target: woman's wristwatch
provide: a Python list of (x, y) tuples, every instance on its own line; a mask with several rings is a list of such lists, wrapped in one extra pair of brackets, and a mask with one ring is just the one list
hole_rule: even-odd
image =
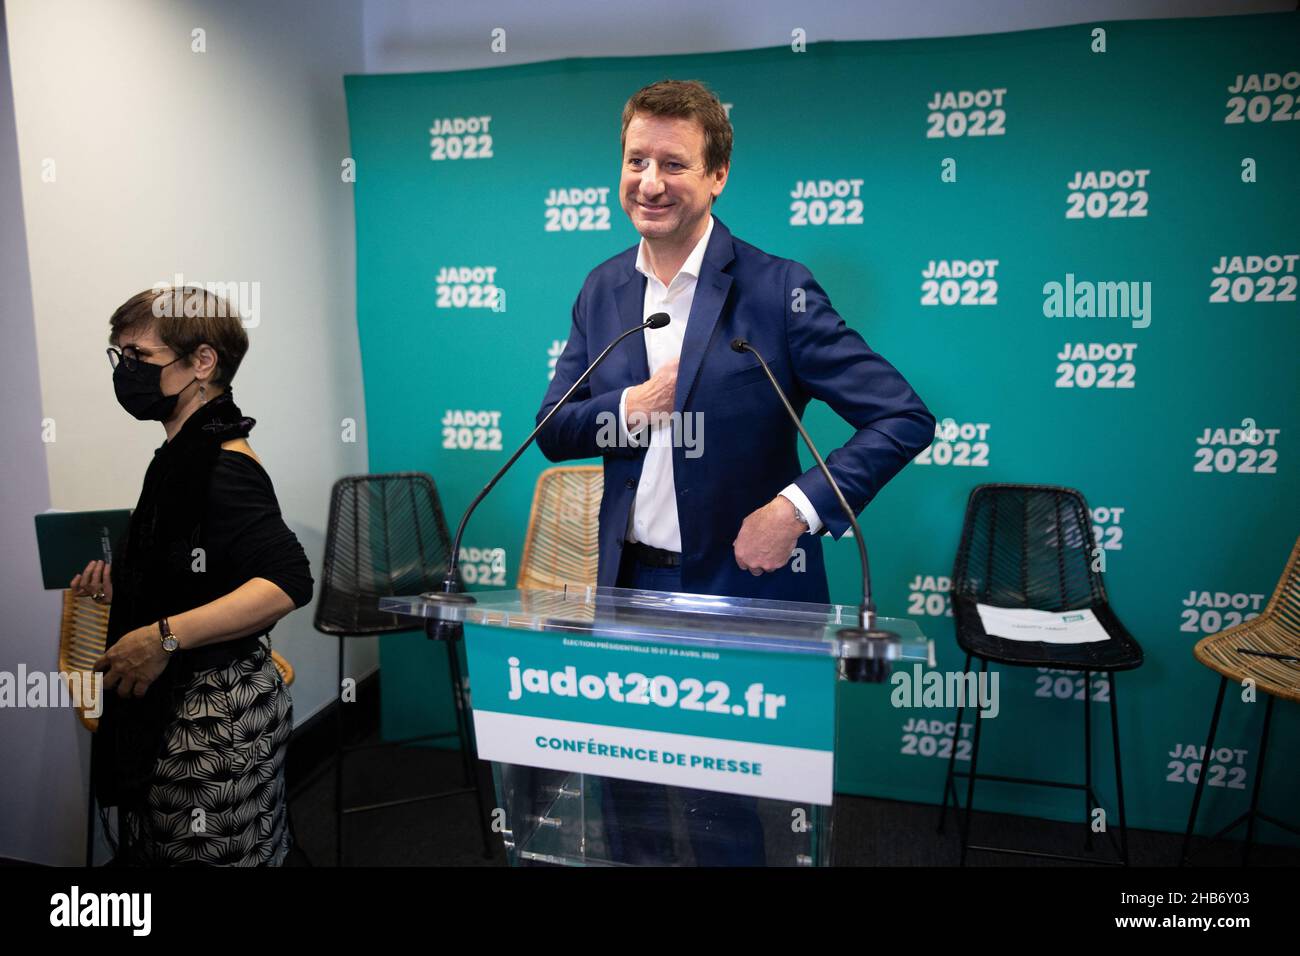
[(163, 617), (158, 623), (161, 639), (161, 647), (169, 654), (178, 649), (179, 645), (178, 639), (172, 632), (167, 618)]

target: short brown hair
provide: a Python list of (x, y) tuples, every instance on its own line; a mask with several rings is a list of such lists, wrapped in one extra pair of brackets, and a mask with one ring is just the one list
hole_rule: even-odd
[(627, 129), (635, 114), (642, 113), (660, 117), (693, 118), (701, 125), (704, 135), (704, 158), (706, 172), (712, 173), (730, 164), (733, 141), (732, 126), (718, 97), (700, 81), (663, 80), (647, 86), (636, 92), (626, 103), (622, 117), (621, 147), (625, 152)]
[(212, 383), (228, 388), (248, 349), (249, 341), (240, 314), (220, 295), (198, 286), (158, 286), (133, 295), (110, 316), (110, 343), (116, 345), (121, 333), (128, 328), (143, 330), (155, 328), (162, 342), (180, 357), (191, 354), (202, 344), (210, 345), (217, 354), (218, 362)]

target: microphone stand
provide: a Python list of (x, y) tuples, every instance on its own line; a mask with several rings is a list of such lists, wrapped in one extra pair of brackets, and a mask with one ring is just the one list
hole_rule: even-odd
[(894, 632), (879, 627), (874, 603), (865, 541), (855, 516), (804, 426), (761, 354), (743, 339), (737, 338), (730, 343), (733, 350), (739, 353), (750, 352), (759, 361), (770, 383), (830, 486), (853, 531), (859, 554), (862, 573), (862, 600), (859, 605), (857, 626), (839, 628), (836, 633), (843, 652), (853, 648), (860, 653), (850, 656), (843, 654), (839, 660), (842, 675), (849, 681), (878, 683), (886, 681), (890, 663), (885, 655), (888, 645), (901, 643), (901, 638)]
[[(475, 598), (462, 590), (458, 570), (460, 544), (470, 516), (481, 502), (556, 414), (582, 385), (618, 344), (634, 333), (648, 329), (659, 329), (669, 324), (670, 318), (667, 313), (659, 312), (654, 314), (641, 324), (623, 332), (603, 350), (552, 408), (524, 441), (474, 498), (462, 516), (453, 541), (447, 572), (440, 591), (432, 591), (421, 594), (426, 603), (439, 605), (443, 608), (461, 608), (476, 603)], [(456, 640), (463, 634), (462, 619), (444, 620), (440, 618), (429, 632), (431, 638), (441, 640)]]

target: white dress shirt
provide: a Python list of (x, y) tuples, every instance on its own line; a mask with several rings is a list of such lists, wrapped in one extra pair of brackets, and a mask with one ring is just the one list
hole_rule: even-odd
[[(631, 433), (627, 432), (626, 388), (621, 396), (619, 410), (620, 426), (632, 442), (645, 444), (645, 430), (649, 430), (649, 442), (625, 539), (674, 552), (682, 551), (673, 466), (673, 428), (670, 421), (642, 426)], [(643, 321), (658, 312), (666, 312), (672, 321), (664, 328), (643, 330), (649, 371), (652, 377), (664, 364), (679, 358), (703, 259), (715, 223), (711, 215), (706, 231), (669, 284), (665, 286), (650, 266), (645, 238), (640, 241), (635, 269), (647, 277), (643, 306)], [(821, 522), (806, 495), (793, 483), (779, 493), (790, 500), (808, 521), (812, 532), (820, 531)]]

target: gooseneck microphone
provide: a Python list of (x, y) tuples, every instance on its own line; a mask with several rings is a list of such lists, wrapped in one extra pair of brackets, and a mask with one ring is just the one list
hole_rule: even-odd
[[(647, 329), (659, 329), (669, 325), (670, 317), (666, 312), (657, 312), (639, 325), (624, 331), (603, 350), (552, 408), (518, 448), (473, 499), (461, 518), (452, 546), (448, 568), (441, 591), (426, 592), (420, 596), (430, 603), (446, 605), (464, 605), (476, 603), (473, 596), (461, 590), (458, 568), (461, 540), (471, 514), (553, 417), (568, 401), (617, 345), (633, 334)], [(435, 636), (440, 639), (451, 638), (461, 625), (457, 622), (439, 621)]]
[[(859, 606), (858, 626), (840, 628), (836, 635), (846, 643), (875, 642), (899, 643), (900, 637), (896, 633), (877, 627), (877, 616), (872, 593), (868, 559), (864, 537), (852, 510), (783, 390), (760, 353), (743, 338), (735, 338), (730, 347), (737, 353), (749, 352), (757, 358), (773, 388), (830, 486), (853, 531), (859, 554), (862, 573), (862, 600)], [(888, 663), (883, 657), (842, 657), (846, 676), (851, 680), (870, 682), (882, 682), (887, 675)]]

